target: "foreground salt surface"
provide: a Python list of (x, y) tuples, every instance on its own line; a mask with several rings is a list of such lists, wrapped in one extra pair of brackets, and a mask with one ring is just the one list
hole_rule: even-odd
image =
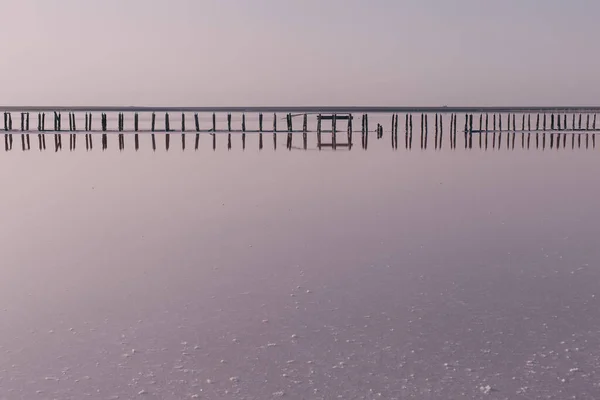
[[(524, 159), (480, 162), (476, 173), (470, 164), (440, 164), (430, 178), (396, 183), (396, 172), (380, 182), (363, 177), (364, 190), (341, 186), (346, 175), (400, 170), (397, 157), (389, 165), (348, 163), (336, 156), (336, 168), (320, 187), (311, 187), (314, 177), (281, 193), (274, 178), (250, 182), (257, 190), (216, 196), (213, 191), (189, 192), (191, 178), (200, 179), (199, 166), (167, 173), (159, 162), (154, 173), (165, 172), (159, 189), (166, 185), (171, 195), (163, 200), (143, 187), (108, 191), (104, 175), (111, 165), (85, 172), (95, 188), (68, 186), (74, 203), (64, 205), (80, 226), (66, 225), (58, 212), (47, 213), (54, 219), (36, 227), (36, 218), (16, 220), (28, 229), (21, 242), (2, 249), (8, 261), (20, 244), (23, 250), (4, 265), (0, 296), (0, 399), (407, 399), (600, 399), (600, 279), (595, 169), (570, 159), (559, 168), (572, 166), (586, 186), (569, 179), (570, 190), (555, 187), (535, 177), (561, 176), (554, 160), (537, 159), (538, 172), (528, 153)], [(117, 229), (87, 229), (90, 210), (78, 204), (94, 205)], [(10, 221), (16, 207), (1, 197), (1, 220)], [(54, 225), (64, 228), (55, 241), (39, 233), (45, 229), (57, 237)], [(239, 171), (219, 172), (232, 182)], [(283, 175), (296, 174), (296, 165), (290, 165)], [(320, 193), (316, 196), (297, 200), (303, 193)], [(134, 170), (116, 166), (119, 175)], [(272, 159), (261, 173), (272, 172)], [(234, 202), (244, 196), (245, 208)], [(233, 223), (227, 230), (221, 225), (230, 219)], [(514, 196), (511, 187), (518, 187), (520, 196)], [(255, 217), (256, 209), (270, 212)]]
[[(1, 398), (124, 399), (139, 397), (154, 399), (213, 398), (251, 399), (268, 398), (305, 398), (400, 399), (404, 398), (593, 399), (600, 395), (600, 376), (596, 373), (600, 362), (600, 316), (596, 283), (600, 281), (600, 274), (595, 266), (546, 270), (541, 265), (519, 270), (494, 269), (493, 276), (482, 282), (474, 272), (447, 282), (437, 277), (431, 269), (422, 268), (420, 273), (403, 270), (399, 265), (371, 265), (351, 269), (352, 279), (342, 280), (314, 275), (316, 271), (292, 265), (275, 274), (282, 286), (276, 293), (247, 291), (233, 295), (213, 295), (203, 303), (194, 302), (189, 292), (142, 320), (67, 323), (63, 322), (28, 333), (23, 348), (3, 348)], [(402, 294), (390, 282), (397, 279), (399, 273), (403, 275)], [(228, 272), (215, 270), (215, 275)]]

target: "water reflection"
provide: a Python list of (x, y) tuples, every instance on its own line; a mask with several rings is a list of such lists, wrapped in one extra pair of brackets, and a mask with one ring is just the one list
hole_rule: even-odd
[[(200, 136), (199, 151), (119, 151), (115, 137), (106, 151), (42, 152), (9, 152), (0, 157), (0, 175), (5, 188), (0, 201), (2, 272), (0, 299), (4, 323), (0, 327), (0, 397), (11, 398), (247, 398), (440, 398), (479, 398), (486, 393), (499, 398), (598, 398), (599, 328), (598, 258), (597, 159), (595, 152), (546, 152), (392, 151), (388, 140), (370, 140), (369, 151), (258, 151), (258, 136), (248, 135), (246, 151), (212, 151), (212, 136)], [(151, 137), (140, 136), (140, 148), (151, 149)]]

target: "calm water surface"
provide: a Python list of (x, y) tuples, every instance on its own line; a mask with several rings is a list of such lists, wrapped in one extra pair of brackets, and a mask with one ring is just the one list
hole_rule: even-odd
[(114, 136), (109, 151), (0, 153), (0, 178), (4, 188), (0, 197), (0, 272), (0, 399), (266, 399), (282, 397), (292, 399), (600, 399), (600, 233), (599, 182), (600, 154), (596, 151), (394, 151), (372, 136), (369, 151), (286, 151), (283, 134), (276, 153), (268, 146), (259, 154), (256, 135), (248, 139), (248, 150), (226, 150), (224, 136), (213, 153), (208, 136), (201, 139), (202, 151), (150, 151), (149, 140), (142, 141), (142, 150), (118, 153)]

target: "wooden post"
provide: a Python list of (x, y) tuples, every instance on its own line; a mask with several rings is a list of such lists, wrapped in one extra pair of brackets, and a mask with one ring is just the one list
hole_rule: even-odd
[[(396, 123), (396, 118), (397, 114), (392, 114), (392, 149), (394, 149), (396, 148), (394, 135), (396, 132), (396, 127), (395, 129)], [(435, 114), (435, 130), (436, 148), (437, 146), (437, 114)]]
[(425, 114), (421, 113), (420, 138), (420, 146), (422, 150), (424, 146), (424, 115)]
[(245, 114), (242, 114), (242, 146), (243, 150), (245, 150), (246, 144), (246, 121)]
[(291, 128), (292, 121), (292, 117), (291, 113), (286, 114), (287, 132), (288, 130), (287, 135), (286, 146), (288, 150), (291, 150), (292, 146), (292, 126)]
[(139, 129), (139, 116), (137, 112), (134, 115), (134, 130), (137, 132)]
[(592, 129), (595, 130), (596, 130), (596, 114), (594, 114), (593, 121)]
[(408, 149), (408, 114), (405, 114), (405, 148)]
[(590, 120), (590, 114), (587, 114), (586, 117), (586, 130), (589, 130)]
[(575, 131), (575, 119), (576, 117), (574, 113), (572, 116), (572, 131)]
[(428, 114), (425, 114), (424, 119), (425, 117), (425, 131), (424, 136), (424, 148), (427, 149), (428, 139)]
[(214, 112), (212, 115), (212, 139), (213, 151), (217, 150), (216, 149), (216, 116)]
[[(307, 123), (307, 114), (304, 114), (303, 117), (303, 147), (305, 151), (307, 148), (307, 132), (308, 128)], [(351, 132), (349, 132), (349, 138), (351, 142)]]
[[(167, 126), (166, 127), (165, 132), (166, 130), (165, 139), (165, 150), (168, 151), (169, 151), (170, 145), (170, 134), (168, 132)], [(169, 124), (165, 121), (166, 125), (167, 125)]]
[[(349, 149), (351, 149), (353, 144), (352, 141), (353, 122), (353, 118), (352, 114), (349, 115), (348, 124), (348, 143)], [(304, 117), (305, 119), (305, 127), (306, 125), (306, 113)], [(397, 129), (397, 118), (396, 120), (396, 131)], [(306, 148), (306, 143), (305, 145), (305, 150)]]
[(482, 125), (483, 119), (483, 114), (480, 114), (479, 123), (479, 129), (478, 136), (479, 147), (481, 150), (482, 146), (482, 135), (483, 123)]
[[(321, 141), (321, 131), (322, 123), (321, 114), (318, 114), (317, 119), (317, 146), (320, 151), (322, 147), (321, 146), (322, 142)], [(363, 126), (364, 124), (364, 114), (363, 116)], [(364, 140), (363, 143), (364, 145)]]
[(468, 127), (469, 115), (467, 114), (465, 114), (465, 122), (464, 133), (465, 145), (465, 149), (469, 148), (468, 147)]
[(469, 117), (469, 147), (471, 150), (472, 146), (472, 140), (473, 122), (473, 114), (470, 114)]
[(454, 113), (451, 114), (450, 129), (450, 143), (451, 149), (454, 149), (455, 147), (454, 127), (455, 118), (456, 118)]
[[(582, 116), (583, 115), (579, 114), (578, 123), (578, 130), (581, 130), (582, 128)], [(10, 113), (9, 116), (10, 118)]]
[(538, 112), (536, 120), (536, 126), (535, 130), (538, 131), (539, 131), (540, 116)]
[(199, 132), (200, 130), (199, 122), (199, 118), (198, 113), (196, 113), (194, 114), (195, 126), (196, 132)]
[(273, 118), (273, 140), (274, 150), (276, 149), (277, 139), (277, 134), (276, 136), (277, 128), (277, 120), (276, 113), (274, 113)]
[[(139, 134), (136, 132), (134, 136), (134, 145), (135, 151), (138, 151), (139, 149)], [(91, 134), (90, 137), (91, 139)]]
[(440, 132), (439, 149), (443, 148), (442, 147), (443, 137), (443, 114), (440, 114), (440, 120), (439, 118), (440, 126)]
[(155, 126), (156, 116), (154, 112), (153, 111), (151, 118), (151, 131), (154, 132), (155, 132)]
[(554, 130), (554, 113), (552, 113), (551, 116), (551, 130)]
[(185, 113), (182, 113), (181, 116), (181, 131), (184, 132), (186, 131), (185, 120)]
[(335, 114), (333, 114), (332, 123), (332, 148), (335, 150), (337, 146), (337, 121), (336, 123), (337, 115)]
[(365, 114), (365, 149), (369, 148), (368, 147), (369, 130), (368, 123), (368, 114)]
[(165, 113), (165, 131), (168, 132), (170, 131), (170, 123), (169, 114), (167, 113)]
[(263, 115), (261, 112), (259, 115), (259, 150), (262, 150), (263, 146)]
[(228, 133), (228, 150), (231, 150), (232, 145), (231, 140), (231, 113), (228, 113), (227, 115)]

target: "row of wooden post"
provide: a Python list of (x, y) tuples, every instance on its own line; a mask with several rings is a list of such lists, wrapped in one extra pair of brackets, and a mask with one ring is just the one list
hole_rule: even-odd
[[(479, 114), (479, 129), (474, 128), (475, 122), (473, 114), (466, 114), (464, 120), (464, 148), (473, 148), (473, 132), (478, 134), (479, 147), (488, 147), (488, 134), (492, 134), (492, 147), (501, 146), (503, 132), (512, 133), (511, 142), (506, 145), (514, 148), (515, 134), (517, 130), (517, 119), (515, 114), (507, 114), (504, 130), (502, 114)], [(332, 115), (324, 116), (320, 114), (317, 117), (317, 145), (319, 149), (329, 146), (335, 149), (339, 146), (352, 146), (352, 116)], [(522, 136), (522, 146), (525, 147), (525, 133), (528, 132), (527, 141), (528, 147), (531, 140), (530, 132), (535, 132), (536, 148), (541, 138), (543, 149), (545, 146), (546, 134), (550, 135), (550, 146), (553, 147), (556, 133), (546, 133), (548, 127), (553, 131), (568, 131), (568, 116), (564, 114), (539, 114), (535, 116), (535, 128), (532, 130), (532, 114), (522, 114), (520, 121)], [(576, 132), (596, 131), (596, 114), (587, 114), (584, 126), (582, 114), (571, 116), (571, 131)], [(434, 145), (436, 149), (442, 148), (443, 138), (443, 114), (435, 114), (435, 128)], [(412, 148), (413, 125), (413, 114), (405, 114), (405, 147)], [(423, 150), (428, 147), (428, 114), (421, 114), (421, 136), (420, 145)], [(348, 143), (338, 143), (338, 133), (337, 122), (341, 119), (348, 119)], [(76, 135), (77, 130), (75, 114), (69, 112), (70, 149), (75, 149), (77, 140)], [(119, 150), (125, 149), (125, 117), (124, 113), (118, 113)], [(450, 147), (455, 149), (457, 145), (456, 139), (458, 115), (450, 114)], [(293, 114), (286, 114), (287, 127), (286, 148), (292, 149), (293, 141)], [(398, 149), (398, 132), (399, 118), (398, 114), (393, 114), (391, 131), (392, 147)], [(323, 143), (322, 119), (332, 120), (331, 143)], [(108, 118), (106, 113), (101, 113), (102, 148), (107, 149)], [(362, 146), (365, 150), (368, 145), (368, 115), (363, 113), (361, 132)], [(165, 113), (165, 142), (168, 150), (170, 144), (170, 134), (171, 130), (169, 113)], [(135, 148), (139, 150), (139, 114), (134, 113)], [(227, 114), (228, 149), (232, 149), (232, 114)], [(186, 115), (181, 113), (181, 147), (185, 150)], [(29, 132), (29, 112), (21, 112), (21, 131)], [(307, 114), (303, 114), (302, 147), (307, 149)], [(246, 148), (246, 115), (242, 114), (241, 130), (242, 148)], [(54, 132), (62, 131), (62, 118), (60, 112), (54, 112)], [(8, 112), (4, 112), (4, 127), (6, 132), (12, 132), (12, 115)], [(263, 113), (259, 117), (259, 148), (263, 149)], [(92, 132), (92, 113), (85, 113), (85, 132)], [(195, 149), (198, 149), (200, 128), (198, 114), (194, 114), (196, 133)], [(273, 147), (277, 147), (277, 115), (273, 114)], [(45, 132), (45, 113), (38, 113), (38, 131)], [(152, 146), (156, 150), (156, 140), (154, 134), (156, 130), (156, 114), (152, 113)], [(213, 148), (216, 148), (216, 116), (213, 112), (211, 133), (213, 138)], [(21, 139), (23, 149), (30, 149), (30, 139), (28, 132)], [(93, 145), (91, 133), (85, 133), (86, 148), (92, 149)], [(384, 135), (383, 125), (378, 123), (376, 130), (377, 138), (381, 139)], [(12, 150), (12, 133), (5, 137), (5, 147)], [(55, 146), (57, 150), (62, 148), (62, 138), (55, 133)], [(39, 148), (45, 148), (45, 138), (43, 134), (38, 136)], [(592, 145), (595, 145), (595, 135), (591, 134)], [(557, 144), (560, 143), (560, 136), (556, 136)], [(586, 143), (589, 143), (589, 136), (586, 136)], [(566, 145), (563, 136), (563, 147)]]

